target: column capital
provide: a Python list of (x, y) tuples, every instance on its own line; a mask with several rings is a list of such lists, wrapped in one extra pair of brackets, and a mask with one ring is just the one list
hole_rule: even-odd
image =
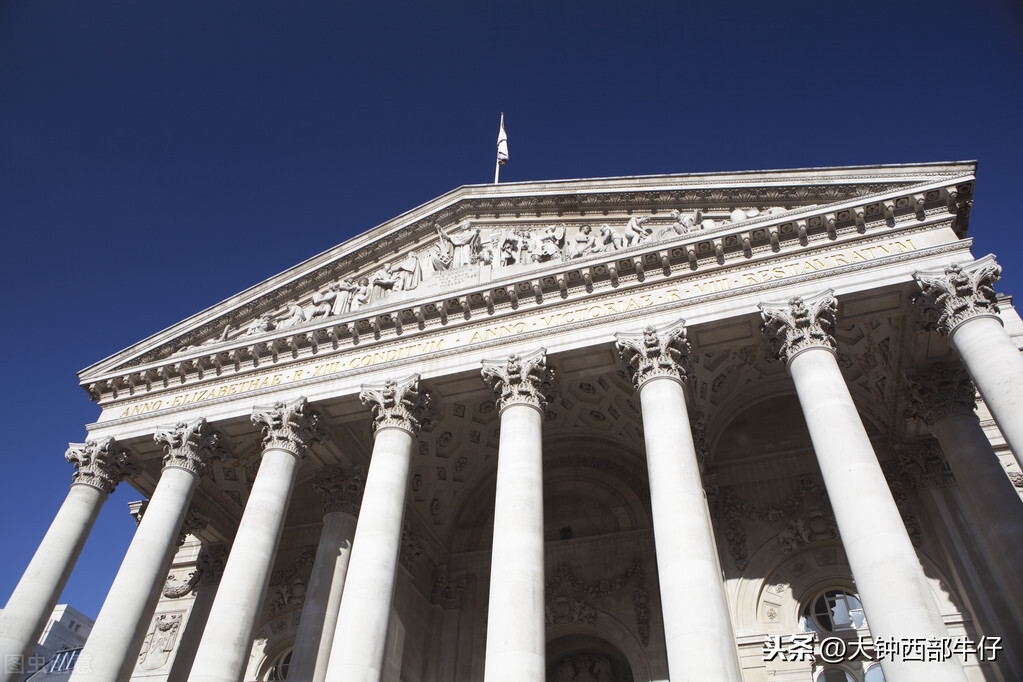
[(943, 336), (950, 335), (961, 323), (978, 316), (995, 316), (999, 311), (993, 286), (1000, 278), (1001, 268), (996, 262), (994, 256), (990, 255), (966, 264), (953, 264), (941, 269), (918, 271), (913, 276), (922, 292), (913, 298), (913, 304), (924, 320), (924, 328), (929, 331), (936, 330)]
[(363, 384), (360, 396), (362, 403), (371, 407), (374, 419), (374, 432), (386, 428), (396, 428), (404, 430), (415, 437), (423, 426), (431, 397), (428, 391), (419, 389), (419, 374), (414, 374), (401, 380), (389, 379), (379, 384)]
[(83, 484), (96, 488), (109, 495), (124, 478), (138, 474), (139, 468), (127, 451), (111, 437), (106, 437), (96, 441), (90, 440), (83, 443), (70, 443), (65, 455), (66, 460), (75, 466), (72, 485)]
[(224, 458), (226, 453), (223, 447), (221, 435), (209, 425), (205, 418), (200, 417), (190, 422), (182, 422), (172, 427), (159, 430), (154, 434), (154, 440), (163, 445), (165, 454), (163, 458), (163, 468), (175, 467), (188, 470), (200, 478), (208, 472), (210, 463), (214, 460)]
[(945, 418), (956, 415), (971, 415), (975, 413), (977, 393), (976, 389), (965, 367), (958, 363), (937, 363), (926, 370), (907, 372), (907, 383), (909, 390), (909, 416), (921, 419), (930, 427)]
[(903, 473), (917, 488), (944, 487), (956, 485), (956, 480), (937, 440), (932, 438), (897, 448), (898, 460)]
[(482, 378), (494, 392), (498, 394), (498, 407), (500, 411), (513, 404), (521, 404), (533, 407), (543, 413), (554, 394), (554, 370), (546, 365), (546, 348), (540, 348), (526, 355), (512, 354), (503, 360), (482, 360)]
[(326, 439), (326, 434), (322, 427), (322, 419), (320, 413), (308, 407), (306, 397), (300, 397), (290, 402), (278, 401), (271, 407), (254, 407), (251, 419), (253, 424), (262, 428), (263, 436), (264, 452), (268, 449), (278, 449), (286, 451), (300, 458), (304, 455), (307, 448), (313, 444)]
[(338, 465), (332, 469), (321, 472), (315, 477), (314, 485), (320, 492), (323, 499), (324, 513), (342, 512), (358, 517), (364, 488), (365, 478), (362, 467), (356, 466), (347, 471)]
[(615, 333), (616, 346), (621, 361), (624, 365), (634, 385), (638, 390), (646, 381), (659, 377), (665, 377), (684, 383), (687, 378), (690, 353), (690, 345), (686, 337), (685, 321), (680, 319), (674, 323), (657, 328), (650, 326), (641, 331)]
[(764, 303), (758, 304), (763, 318), (762, 332), (770, 355), (778, 358), (787, 364), (800, 352), (813, 348), (823, 348), (834, 353), (837, 347), (834, 333), (836, 322), (837, 302), (833, 295), (833, 290), (829, 289), (811, 297), (794, 297), (783, 303)]

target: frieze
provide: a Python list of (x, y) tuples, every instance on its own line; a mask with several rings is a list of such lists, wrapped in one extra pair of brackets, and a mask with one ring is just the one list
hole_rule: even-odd
[[(341, 372), (363, 369), (384, 362), (412, 361), (422, 355), (454, 352), (466, 345), (481, 345), (505, 338), (611, 316), (628, 317), (627, 313), (661, 305), (729, 296), (740, 290), (744, 292), (773, 287), (776, 281), (801, 281), (831, 270), (857, 268), (880, 258), (892, 259), (913, 257), (919, 249), (928, 248), (930, 240), (924, 234), (905, 238), (850, 246), (825, 252), (814, 258), (801, 257), (773, 263), (772, 267), (728, 272), (721, 277), (690, 278), (676, 281), (631, 294), (611, 292), (591, 297), (580, 307), (563, 304), (545, 314), (540, 311), (503, 322), (488, 317), (486, 323), (453, 328), (447, 333), (440, 332), (364, 348), (364, 344), (352, 346), (344, 355), (307, 360), (294, 365), (290, 364), (231, 382), (221, 382), (190, 390), (179, 390), (164, 397), (128, 403), (116, 412), (116, 417), (130, 417), (205, 401), (228, 398), (247, 392), (274, 388), (294, 381), (323, 379)], [(959, 248), (956, 243), (945, 248)]]
[[(720, 216), (711, 229), (741, 223), (743, 227), (774, 218), (784, 210), (793, 215), (822, 210), (818, 204), (856, 200), (866, 201), (887, 192), (898, 191), (905, 182), (840, 185), (714, 189), (660, 190), (656, 192), (622, 192), (569, 195), (554, 201), (549, 197), (487, 197), (462, 199), (458, 205), (430, 213), (351, 253), (341, 255), (321, 264), (318, 268), (221, 316), (207, 321), (174, 341), (140, 355), (132, 364), (139, 365), (163, 358), (181, 349), (225, 340), (230, 327), (249, 329), (252, 324), (244, 321), (257, 319), (284, 305), (280, 319), (296, 324), (310, 320), (309, 314), (322, 315), (322, 300), (303, 313), (301, 319), (291, 307), (302, 291), (316, 290), (320, 297), (334, 293), (340, 288), (358, 286), (364, 276), (371, 291), (375, 272), (368, 272), (367, 267), (382, 260), (381, 256), (409, 247), (416, 237), (436, 230), (438, 226), (456, 226), (467, 217), (488, 215), (508, 217), (509, 210), (520, 216), (527, 205), (537, 217), (557, 215), (558, 219), (575, 207), (583, 217), (591, 205), (603, 205), (618, 211), (638, 203), (647, 206), (654, 215), (668, 210), (693, 216), (713, 211)], [(934, 187), (920, 187), (932, 206), (947, 201), (950, 213), (967, 200), (973, 184), (962, 184), (945, 192), (940, 182)], [(864, 208), (836, 207), (837, 221), (847, 220), (852, 224), (861, 224), (873, 204)], [(386, 284), (395, 273), (401, 279), (415, 279), (415, 269), (403, 269), (397, 260), (387, 266), (391, 270), (380, 280), (382, 288), (394, 288), (402, 283)], [(625, 231), (636, 216), (629, 216), (622, 223)], [(566, 248), (571, 252), (574, 237), (569, 235)], [(660, 237), (667, 225), (662, 225), (655, 237)], [(793, 204), (810, 204), (788, 211)], [(338, 298), (333, 297), (329, 307), (334, 308)], [(735, 221), (741, 211), (745, 220)], [(675, 227), (674, 235), (686, 233)]]

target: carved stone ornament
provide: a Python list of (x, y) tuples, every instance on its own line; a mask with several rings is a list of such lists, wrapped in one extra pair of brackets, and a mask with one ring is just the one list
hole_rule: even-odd
[(399, 554), (399, 563), (411, 572), (418, 562), (422, 554), (424, 548), (423, 543), (419, 538), (407, 518), (403, 524), (401, 539), (401, 544)]
[(154, 435), (154, 441), (163, 444), (165, 454), (163, 460), (165, 468), (170, 467), (182, 468), (195, 474), (200, 477), (206, 474), (212, 461), (226, 457), (226, 453), (221, 442), (221, 435), (209, 425), (205, 418), (201, 417), (191, 422), (178, 424), (174, 427), (157, 431)]
[(266, 603), (270, 614), (274, 614), (288, 607), (297, 606), (304, 603), (315, 557), (315, 548), (306, 548), (290, 566), (273, 572), (268, 585)]
[(362, 386), (360, 397), (362, 403), (371, 407), (374, 419), (374, 431), (384, 428), (397, 428), (407, 431), (415, 437), (424, 425), (431, 396), (428, 391), (419, 389), (419, 374), (414, 374), (402, 380), (388, 380), (381, 384), (367, 384)]
[(922, 527), (912, 502), (906, 491), (907, 485), (907, 479), (898, 463), (891, 461), (885, 461), (880, 465), (907, 532), (913, 545), (919, 548), (923, 538)]
[(362, 467), (356, 466), (347, 471), (338, 466), (329, 471), (322, 472), (315, 477), (314, 484), (321, 494), (323, 499), (324, 513), (343, 512), (357, 517), (358, 515), (364, 488), (365, 478)]
[(649, 599), (641, 560), (636, 556), (623, 574), (593, 582), (588, 582), (576, 576), (566, 564), (558, 566), (553, 575), (545, 584), (545, 619), (547, 625), (562, 623), (580, 623), (593, 625), (597, 618), (597, 613), (590, 603), (594, 600), (607, 598), (630, 585), (633, 589), (631, 595), (639, 637), (643, 646), (648, 646), (650, 635), (650, 620)]
[(964, 265), (952, 264), (942, 270), (919, 271), (913, 274), (922, 292), (914, 298), (914, 305), (923, 318), (925, 330), (936, 330), (943, 335), (948, 335), (959, 325), (974, 317), (984, 315), (996, 315), (999, 311), (993, 286), (1000, 278), (1001, 270), (992, 254)]
[(430, 596), (430, 603), (439, 605), (445, 609), (461, 609), (464, 604), (464, 594), (467, 587), (469, 574), (465, 570), (449, 573), (447, 566), (443, 566), (436, 573)]
[(798, 352), (812, 348), (824, 348), (835, 353), (836, 345), (834, 334), (836, 322), (837, 302), (833, 295), (833, 290), (829, 289), (810, 298), (793, 297), (786, 303), (761, 303), (759, 307), (764, 321), (762, 329), (769, 357), (782, 359), (787, 365)]
[(927, 439), (916, 443), (897, 448), (899, 461), (902, 472), (909, 481), (917, 488), (942, 487), (956, 485), (955, 478), (937, 440), (933, 439)]
[(685, 322), (681, 319), (676, 322), (659, 328), (649, 327), (640, 332), (616, 333), (616, 346), (620, 357), (637, 389), (648, 380), (658, 377), (666, 377), (681, 382), (686, 381), (690, 350), (690, 346), (686, 338)]
[(540, 348), (526, 355), (511, 354), (506, 360), (483, 360), (482, 378), (498, 396), (498, 408), (502, 410), (512, 404), (522, 404), (534, 407), (543, 412), (554, 395), (554, 370), (546, 365), (546, 348)]
[(119, 446), (112, 437), (106, 437), (96, 441), (88, 441), (84, 443), (70, 443), (64, 457), (75, 467), (72, 484), (83, 484), (96, 488), (109, 495), (124, 478), (137, 474), (139, 469), (125, 449)]
[(945, 418), (957, 415), (970, 415), (975, 413), (977, 393), (976, 389), (964, 366), (958, 363), (953, 364), (937, 363), (927, 370), (907, 373), (907, 383), (909, 390), (909, 416), (921, 419), (930, 427)]
[(147, 634), (140, 652), (138, 662), (139, 667), (144, 670), (156, 670), (167, 664), (174, 649), (180, 628), (183, 621), (183, 613), (164, 613), (156, 616), (150, 630)]
[(321, 426), (321, 417), (319, 413), (309, 408), (305, 397), (300, 397), (290, 402), (279, 401), (269, 408), (254, 407), (251, 419), (253, 424), (261, 427), (263, 434), (264, 452), (268, 449), (281, 449), (300, 457), (304, 455), (306, 449), (314, 443), (326, 440), (326, 434)]

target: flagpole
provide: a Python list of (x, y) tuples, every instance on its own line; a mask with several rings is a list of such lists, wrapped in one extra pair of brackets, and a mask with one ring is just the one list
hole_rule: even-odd
[[(495, 163), (495, 174), (494, 185), (499, 184), (499, 172), (501, 164), (500, 161), (500, 156), (498, 153)], [(499, 130), (503, 130), (503, 111), (501, 114)]]

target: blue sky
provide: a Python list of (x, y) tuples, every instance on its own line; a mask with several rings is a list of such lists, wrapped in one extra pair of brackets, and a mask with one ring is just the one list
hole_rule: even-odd
[[(1023, 58), (1023, 8), (1006, 1), (662, 3), (558, 2), (490, 3), (192, 2), (6, 1), (0, 5), (0, 214), (6, 257), (0, 274), (8, 299), (0, 369), (6, 430), (1, 456), (5, 494), (0, 500), (6, 555), (0, 566), (0, 602), (6, 601), (66, 493), (73, 468), (62, 459), (69, 441), (82, 441), (99, 411), (76, 384), (76, 371), (329, 247), (458, 186), (491, 181), (499, 113), (505, 111), (512, 158), (501, 179), (515, 180), (978, 159), (979, 175), (971, 224), (975, 256), (994, 251), (1005, 269), (1001, 292), (1021, 293), (1021, 225), (1014, 208), (1020, 181)], [(125, 503), (140, 495), (123, 486), (108, 500), (62, 599), (95, 618), (135, 528)]]

